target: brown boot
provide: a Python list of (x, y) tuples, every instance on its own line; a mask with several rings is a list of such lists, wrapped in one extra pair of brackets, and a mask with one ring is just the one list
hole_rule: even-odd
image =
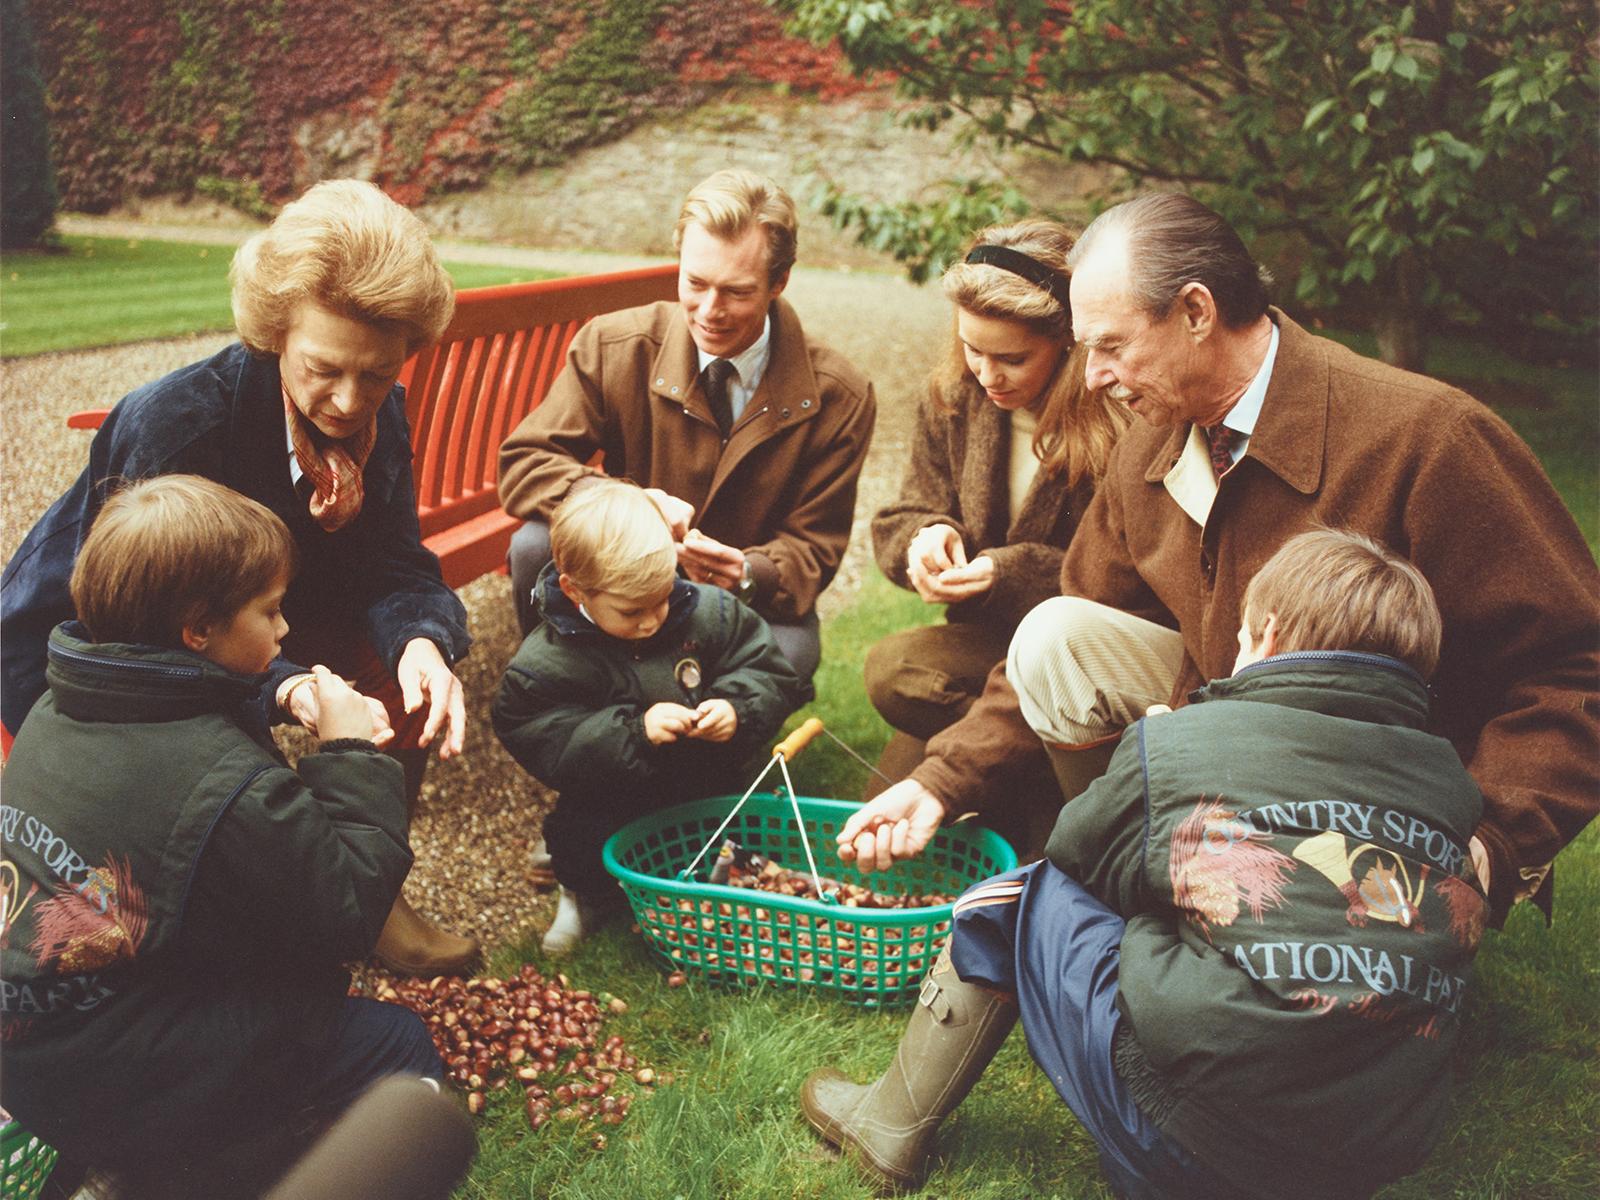
[[(394, 974), (419, 976), (456, 975), (465, 973), (479, 956), (479, 945), (476, 939), (454, 935), (434, 927), (413, 909), (402, 893), (396, 897), (374, 952), (380, 963)], [(408, 827), (415, 813), (428, 756), (426, 748), (411, 748), (391, 752), (405, 770)]]
[(382, 931), (374, 953), (382, 965), (395, 974), (416, 976), (455, 975), (466, 973), (480, 954), (476, 938), (457, 936), (432, 926), (412, 908), (403, 895), (397, 897)]
[(915, 1187), (924, 1177), (939, 1123), (956, 1108), (989, 1063), (1017, 1019), (1017, 1007), (1013, 997), (960, 981), (945, 950), (928, 976), (892, 1063), (882, 1076), (868, 1085), (856, 1085), (835, 1069), (814, 1071), (802, 1085), (801, 1106), (809, 1123), (826, 1141), (849, 1151), (867, 1172), (897, 1188)]
[[(1059, 787), (1062, 806), (1074, 799), (1104, 773), (1122, 735), (1117, 733), (1091, 742), (1072, 745), (1043, 742)], [(1060, 810), (1060, 805), (1030, 808), (1028, 815), (1027, 845), (1019, 848), (1019, 862), (1030, 862), (1042, 857)]]

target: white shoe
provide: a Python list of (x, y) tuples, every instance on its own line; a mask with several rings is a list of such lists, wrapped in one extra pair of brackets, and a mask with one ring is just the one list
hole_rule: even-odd
[(592, 916), (585, 923), (587, 905), (583, 904), (575, 893), (566, 888), (561, 887), (556, 914), (541, 943), (543, 953), (553, 957), (559, 957), (571, 953), (582, 939), (595, 928), (595, 923)]
[(551, 869), (554, 859), (548, 850), (544, 837), (541, 835), (533, 846), (531, 854), (531, 866), (537, 870)]

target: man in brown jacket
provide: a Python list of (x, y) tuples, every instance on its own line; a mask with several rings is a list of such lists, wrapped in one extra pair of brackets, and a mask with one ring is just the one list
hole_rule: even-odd
[(1289, 537), (1320, 524), (1362, 531), (1412, 560), (1426, 575), (1443, 610), (1445, 641), (1434, 685), (1434, 730), (1449, 738), (1486, 797), (1472, 855), (1499, 921), (1515, 900), (1536, 894), (1548, 909), (1549, 864), (1600, 810), (1595, 768), (1600, 752), (1600, 573), (1575, 523), (1526, 445), (1490, 410), (1444, 384), (1382, 365), (1307, 332), (1267, 302), (1259, 270), (1231, 227), (1187, 196), (1155, 194), (1111, 209), (1090, 226), (1074, 249), (1071, 297), (1076, 335), (1087, 350), (1089, 386), (1112, 388), (1145, 423), (1125, 435), (1063, 563), (1061, 595), (1030, 612), (969, 716), (932, 741), (924, 764), (853, 817), (840, 834), (841, 855), (872, 869), (918, 853), (945, 816), (981, 808), (1028, 764), (1048, 752), (1068, 799), (1089, 782), (1120, 731), (1156, 703), (1180, 704), (1191, 688), (1231, 672), (1242, 591), (1260, 565)]
[[(767, 618), (780, 647), (803, 678), (810, 678), (821, 656), (815, 602), (836, 571), (850, 535), (857, 482), (873, 428), (876, 406), (870, 382), (842, 356), (807, 338), (793, 309), (781, 298), (795, 257), (796, 217), (792, 199), (772, 181), (746, 171), (724, 169), (688, 193), (673, 239), (680, 256), (679, 299), (601, 316), (580, 330), (545, 401), (520, 423), (500, 450), (500, 499), (506, 511), (528, 522), (514, 535), (509, 557), (519, 615), (524, 632), (535, 622), (531, 590), (550, 555), (547, 521), (566, 493), (604, 474), (629, 478), (645, 487), (674, 530), (681, 565), (692, 580), (732, 590)], [(597, 451), (604, 455), (601, 467), (588, 466)]]

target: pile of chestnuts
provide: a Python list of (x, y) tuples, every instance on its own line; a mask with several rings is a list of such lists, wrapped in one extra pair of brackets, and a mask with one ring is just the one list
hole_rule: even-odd
[[(468, 1110), (475, 1115), (484, 1112), (490, 1093), (520, 1087), (529, 1128), (537, 1130), (549, 1121), (595, 1121), (610, 1126), (623, 1122), (638, 1088), (614, 1087), (620, 1080), (651, 1087), (659, 1080), (652, 1068), (639, 1064), (618, 1035), (604, 1036), (602, 1026), (608, 1016), (628, 1009), (623, 999), (573, 987), (565, 974), (546, 979), (531, 965), (524, 965), (517, 975), (503, 979), (490, 977), (411, 979), (373, 972), (368, 990), (378, 999), (410, 1008), (423, 1018), (445, 1063), (447, 1079), (465, 1092)], [(604, 1148), (604, 1133), (594, 1134), (595, 1148)]]

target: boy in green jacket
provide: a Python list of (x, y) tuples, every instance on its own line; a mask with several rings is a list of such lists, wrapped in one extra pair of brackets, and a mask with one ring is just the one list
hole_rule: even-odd
[(348, 996), (344, 963), (370, 954), (409, 868), (403, 772), (375, 743), (390, 732), (369, 701), (321, 666), (315, 670), (321, 744), (292, 770), (274, 746), (259, 701), (261, 680), (288, 629), (279, 608), (295, 564), (294, 542), (283, 522), (263, 505), (199, 476), (168, 475), (127, 486), (104, 505), (77, 558), (70, 587), (78, 621), (63, 623), (49, 638), (48, 692), (22, 723), (6, 767), (0, 819), (0, 1027), (6, 1059), (0, 1094), (5, 1108), (75, 1164), (112, 1170), (124, 1196), (252, 1196), (305, 1145), (296, 1137), (338, 1114), (375, 1081), (397, 1073), (441, 1080), (443, 1071), (426, 1026), (406, 1008)]
[(543, 837), (561, 888), (557, 914), (541, 945), (551, 955), (568, 953), (616, 907), (619, 892), (604, 870), (600, 852), (607, 838), (631, 820), (673, 804), (747, 786), (755, 761), (789, 714), (813, 694), (778, 648), (763, 618), (723, 589), (677, 578), (678, 555), (669, 525), (642, 488), (609, 478), (574, 489), (556, 511), (550, 529), (554, 560), (539, 577), (536, 593), (543, 619), (520, 646), (504, 677), (491, 714), (495, 731), (514, 759), (559, 795), (545, 821)]
[(1412, 565), (1356, 534), (1319, 530), (1291, 539), (1266, 563), (1245, 592), (1234, 676), (1208, 684), (1179, 712), (1154, 711), (1126, 731), (1106, 775), (1063, 809), (1042, 861), (978, 884), (956, 904), (953, 937), (929, 977), (893, 1065), (874, 1084), (858, 1087), (833, 1070), (813, 1073), (801, 1092), (808, 1121), (882, 1179), (905, 1186), (924, 1174), (938, 1124), (962, 1099), (1020, 1015), (1031, 1053), (1098, 1144), (1103, 1171), (1121, 1196), (1358, 1198), (1420, 1166), (1445, 1120), (1451, 1052), (1486, 909), (1467, 848), (1483, 799), (1448, 742), (1429, 733), (1427, 680), (1438, 660), (1442, 621), (1427, 583)]

